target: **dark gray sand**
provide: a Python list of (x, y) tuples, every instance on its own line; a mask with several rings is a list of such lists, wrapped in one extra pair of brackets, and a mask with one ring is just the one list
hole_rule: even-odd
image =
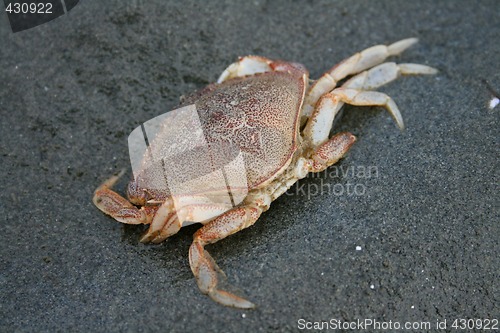
[[(415, 331), (436, 331), (436, 321), (445, 321), (449, 331), (454, 319), (499, 319), (499, 106), (490, 110), (491, 88), (500, 91), (500, 16), (497, 1), (261, 1), (223, 2), (129, 1), (116, 1), (83, 1), (68, 14), (34, 29), (12, 34), (5, 13), (0, 14), (0, 110), (1, 114), (0, 163), (2, 175), (0, 253), (0, 332), (282, 332), (297, 331), (305, 322), (375, 320), (381, 323), (429, 322), (433, 328)], [(439, 75), (403, 78), (380, 89), (396, 99), (408, 127), (402, 133), (382, 108), (347, 107), (335, 129), (352, 131), (359, 139), (346, 158), (328, 173), (301, 181), (290, 193), (278, 199), (256, 225), (208, 248), (230, 279), (259, 308), (243, 311), (219, 306), (199, 292), (188, 264), (188, 249), (197, 225), (188, 227), (161, 245), (142, 245), (138, 241), (144, 227), (120, 225), (96, 209), (90, 200), (98, 183), (122, 168), (130, 168), (126, 137), (138, 125), (175, 107), (179, 97), (215, 80), (223, 69), (240, 55), (255, 54), (301, 62), (307, 66), (313, 79), (347, 56), (372, 45), (393, 42), (406, 37), (418, 37), (420, 42), (394, 61), (428, 64), (439, 69)], [(123, 192), (130, 170), (116, 188)]]

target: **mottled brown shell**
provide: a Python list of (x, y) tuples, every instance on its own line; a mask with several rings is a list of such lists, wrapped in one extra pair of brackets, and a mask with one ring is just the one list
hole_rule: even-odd
[[(305, 89), (305, 76), (299, 72), (278, 71), (231, 79), (219, 84), (210, 84), (204, 89), (189, 96), (182, 101), (183, 106), (195, 104), (206, 141), (210, 149), (209, 153), (202, 151), (195, 152), (188, 157), (179, 155), (168, 167), (176, 169), (182, 181), (187, 181), (221, 168), (239, 152), (243, 155), (247, 187), (245, 191), (263, 186), (276, 177), (290, 162), (297, 146), (298, 121)], [(148, 189), (158, 176), (158, 172), (146, 172), (130, 186), (137, 188)], [(181, 137), (176, 136), (175, 142), (165, 142), (156, 140), (151, 144), (165, 146), (160, 150), (167, 152), (172, 146), (186, 144)], [(154, 198), (168, 194), (152, 190)], [(163, 127), (164, 131), (177, 131), (170, 126)], [(212, 188), (212, 190), (227, 190), (225, 189)]]

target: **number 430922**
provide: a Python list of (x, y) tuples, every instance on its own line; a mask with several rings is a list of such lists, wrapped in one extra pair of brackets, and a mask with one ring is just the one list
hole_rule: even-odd
[(14, 13), (15, 14), (29, 14), (27, 13), (36, 14), (52, 14), (52, 3), (9, 3), (6, 8), (6, 12), (10, 14)]

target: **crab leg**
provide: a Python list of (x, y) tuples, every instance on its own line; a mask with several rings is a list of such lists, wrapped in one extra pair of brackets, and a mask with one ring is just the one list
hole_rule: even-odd
[(226, 68), (220, 76), (217, 81), (217, 83), (221, 83), (229, 79), (259, 73), (273, 71), (270, 65), (273, 61), (267, 58), (258, 56), (246, 56), (239, 59), (239, 61), (233, 63)]
[[(354, 76), (343, 84), (341, 88), (355, 89), (359, 91), (370, 90), (377, 88), (393, 81), (403, 75), (435, 74), (437, 71), (433, 68), (424, 65), (414, 64), (397, 64), (390, 62), (376, 66), (355, 76)], [(335, 89), (333, 92), (323, 95), (318, 102), (314, 111), (304, 130), (304, 136), (310, 139), (311, 143), (315, 147), (328, 140), (329, 135), (334, 119), (344, 104), (341, 98), (335, 94)], [(394, 118), (398, 119), (402, 119), (397, 108), (393, 102), (391, 105)], [(397, 124), (401, 127), (402, 122)]]
[(404, 125), (402, 117), (400, 112), (397, 106), (392, 98), (387, 95), (383, 93), (370, 91), (363, 91), (352, 89), (339, 88), (332, 91), (332, 94), (337, 97), (343, 102), (351, 105), (360, 106), (381, 106), (386, 108), (393, 117), (397, 124), (400, 129), (404, 129)]
[(164, 203), (158, 210), (149, 229), (141, 239), (141, 242), (146, 243), (146, 242), (159, 243), (163, 241), (167, 238), (177, 233), (183, 225), (184, 222), (198, 222), (202, 223), (211, 219), (227, 211), (233, 207), (223, 203), (203, 204), (195, 204), (175, 209), (172, 203), (168, 204)]
[(168, 235), (164, 239), (178, 232), (181, 227), (177, 222), (171, 220), (176, 217), (175, 209), (174, 208), (172, 199), (168, 199), (164, 202), (163, 202), (156, 212), (148, 230), (140, 239), (141, 242), (146, 243), (151, 241), (164, 229), (168, 231)]
[(318, 103), (317, 109), (311, 118), (304, 130), (304, 136), (309, 140), (312, 147), (317, 147), (323, 143), (328, 139), (329, 134), (334, 118), (345, 103), (358, 106), (384, 106), (392, 115), (401, 129), (404, 128), (402, 117), (397, 106), (393, 100), (385, 94), (378, 92), (358, 90), (354, 89), (338, 88), (323, 96)]
[(427, 75), (436, 74), (437, 70), (428, 66), (417, 64), (407, 63), (397, 64), (393, 62), (386, 62), (354, 76), (345, 82), (342, 86), (344, 88), (348, 88), (362, 90), (372, 90), (387, 84), (397, 79), (402, 75)]
[(388, 46), (382, 45), (373, 46), (351, 56), (332, 68), (321, 77), (313, 84), (306, 97), (303, 116), (309, 117), (313, 111), (315, 105), (321, 96), (335, 88), (338, 82), (348, 76), (355, 74), (382, 63), (386, 58), (399, 54), (409, 47), (418, 42), (418, 38), (408, 38), (394, 43)]
[(246, 56), (241, 58), (236, 62), (227, 67), (220, 76), (217, 81), (219, 84), (230, 79), (252, 75), (256, 74), (276, 71), (279, 72), (295, 72), (301, 76), (305, 74), (307, 78), (308, 74), (303, 65), (296, 63), (290, 63), (283, 61), (277, 61), (258, 56)]
[(153, 215), (157, 207), (151, 206), (144, 206), (140, 209), (131, 204), (130, 202), (111, 189), (111, 188), (124, 173), (122, 170), (118, 175), (114, 175), (97, 188), (94, 193), (93, 200), (94, 203), (100, 210), (109, 215), (118, 221), (127, 224), (146, 224), (150, 223), (149, 217)]
[(225, 279), (225, 275), (215, 262), (208, 252), (204, 248), (205, 245), (211, 244), (254, 224), (262, 212), (261, 208), (254, 205), (249, 205), (235, 208), (219, 216), (198, 230), (194, 235), (194, 240), (189, 251), (189, 257), (190, 265), (199, 287), (202, 292), (209, 295), (213, 300), (224, 305), (240, 308), (253, 308), (254, 304), (221, 288), (221, 284)]

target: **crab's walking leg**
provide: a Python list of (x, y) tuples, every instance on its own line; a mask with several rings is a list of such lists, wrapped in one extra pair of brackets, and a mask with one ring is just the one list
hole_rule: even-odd
[(366, 49), (346, 59), (328, 71), (313, 84), (306, 97), (303, 116), (308, 118), (313, 111), (315, 105), (321, 96), (335, 88), (338, 82), (348, 76), (355, 74), (382, 63), (386, 58), (399, 54), (409, 47), (418, 42), (417, 38), (409, 38), (394, 43), (388, 46), (382, 45), (377, 45)]
[(386, 108), (393, 117), (397, 124), (400, 129), (404, 129), (404, 125), (402, 117), (400, 112), (397, 106), (392, 98), (387, 95), (383, 93), (371, 91), (363, 91), (352, 89), (338, 88), (331, 92), (336, 97), (337, 97), (344, 103), (357, 106), (381, 106)]
[(387, 84), (397, 79), (402, 75), (429, 75), (436, 74), (437, 70), (431, 67), (425, 65), (409, 63), (405, 63), (397, 64), (393, 62), (386, 62), (356, 75), (352, 77), (343, 84), (341, 87), (362, 90), (372, 90)]
[(317, 147), (323, 143), (328, 139), (334, 118), (345, 103), (358, 106), (384, 106), (394, 118), (401, 129), (404, 127), (403, 120), (398, 108), (393, 100), (388, 96), (380, 92), (366, 91), (352, 89), (338, 88), (329, 93), (325, 94), (319, 101), (316, 109), (304, 130), (304, 137), (309, 141), (312, 148)]
[(181, 226), (178, 222), (176, 213), (174, 208), (172, 199), (168, 198), (165, 202), (163, 202), (156, 212), (148, 230), (141, 238), (140, 241), (144, 243), (150, 242), (158, 236), (162, 232), (166, 235), (162, 240), (176, 233), (180, 230)]
[(230, 79), (267, 72), (280, 71), (288, 72), (298, 70), (301, 75), (308, 75), (303, 65), (295, 63), (288, 63), (288, 62), (272, 60), (268, 58), (257, 56), (247, 56), (239, 58), (237, 62), (233, 63), (225, 69), (216, 82), (221, 83)]
[[(354, 76), (343, 84), (341, 88), (355, 89), (359, 91), (370, 90), (377, 88), (395, 80), (402, 75), (410, 75), (435, 74), (437, 71), (433, 68), (424, 65), (414, 64), (397, 64), (389, 62), (377, 66)], [(343, 100), (334, 93), (338, 90), (334, 90), (333, 92), (323, 95), (318, 102), (315, 109), (304, 130), (304, 135), (309, 138), (314, 148), (327, 140), (335, 117), (344, 104)], [(392, 102), (390, 110), (395, 119), (402, 119), (397, 108)], [(398, 125), (402, 128), (402, 120)]]
[(246, 56), (239, 59), (239, 61), (233, 63), (226, 68), (220, 76), (217, 81), (218, 84), (229, 79), (237, 77), (259, 73), (273, 71), (270, 65), (273, 61), (267, 58), (258, 56)]
[(150, 222), (147, 216), (152, 216), (153, 212), (156, 208), (156, 207), (145, 206), (139, 209), (133, 205), (127, 200), (111, 189), (111, 188), (121, 176), (125, 173), (123, 171), (111, 177), (95, 190), (93, 198), (93, 202), (100, 210), (114, 218), (117, 221), (128, 224), (146, 224)]
[(185, 221), (194, 222), (204, 222), (224, 213), (233, 207), (222, 203), (200, 204), (196, 204), (175, 208), (172, 202), (168, 203), (164, 203), (158, 210), (151, 224), (149, 229), (141, 239), (141, 242), (147, 243), (145, 242), (159, 243), (178, 232)]
[(253, 308), (254, 304), (221, 288), (220, 284), (225, 276), (208, 252), (204, 248), (205, 245), (214, 243), (255, 223), (262, 212), (261, 208), (254, 205), (248, 205), (235, 208), (219, 216), (201, 228), (195, 233), (193, 242), (189, 251), (189, 257), (190, 265), (199, 287), (202, 292), (209, 295), (213, 300), (224, 305), (240, 308)]

